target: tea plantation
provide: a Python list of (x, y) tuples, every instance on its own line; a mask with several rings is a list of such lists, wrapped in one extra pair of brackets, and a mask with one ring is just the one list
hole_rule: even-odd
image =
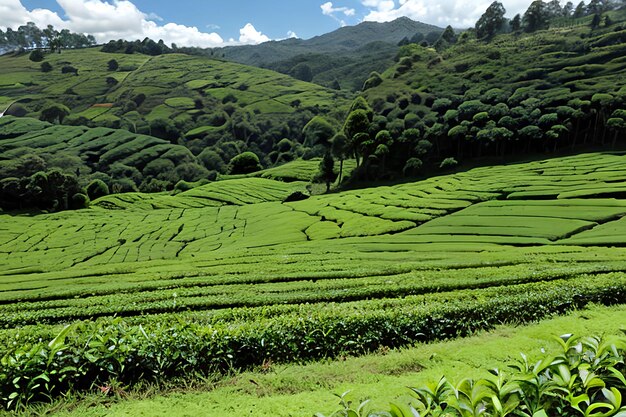
[(47, 214), (1, 214), (0, 219), (0, 317), (3, 372), (0, 376), (1, 396), (9, 403), (53, 397), (70, 387), (80, 390), (115, 380), (131, 385), (143, 380), (165, 380), (179, 376), (248, 368), (269, 361), (277, 363), (334, 357), (465, 335), (500, 324), (534, 321), (592, 303), (619, 304), (626, 300), (625, 221), (625, 155), (610, 153), (597, 153), (518, 164), (479, 168), (417, 182), (316, 196), (301, 201), (285, 202), (294, 191), (305, 191), (303, 182), (284, 183), (265, 178), (242, 178), (215, 182), (176, 194), (121, 194), (100, 198), (88, 209)]

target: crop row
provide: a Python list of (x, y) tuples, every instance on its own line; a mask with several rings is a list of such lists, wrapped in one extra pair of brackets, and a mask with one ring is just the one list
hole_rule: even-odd
[[(84, 285), (75, 289), (59, 287), (57, 294), (49, 293), (46, 299), (39, 301), (35, 298), (28, 301), (22, 296), (18, 303), (10, 303), (8, 299), (0, 308), (0, 327), (7, 328), (21, 324), (56, 323), (72, 320), (114, 315), (131, 316), (176, 311), (199, 310), (213, 310), (240, 307), (250, 307), (283, 304), (342, 302), (381, 298), (394, 298), (415, 295), (426, 295), (468, 289), (483, 288), (559, 279), (579, 279), (580, 273), (588, 273), (626, 270), (626, 263), (617, 263), (613, 265), (577, 265), (543, 271), (536, 266), (522, 265), (504, 266), (497, 268), (479, 268), (469, 271), (464, 269), (437, 271), (414, 271), (410, 265), (376, 275), (353, 273), (347, 278), (345, 272), (321, 274), (314, 276), (272, 274), (182, 278), (168, 283), (161, 281), (121, 285), (113, 283), (98, 290), (98, 296)], [(40, 291), (30, 291), (30, 297), (45, 297)], [(8, 291), (7, 296), (15, 297), (20, 295)]]
[(118, 318), (76, 323), (68, 326), (52, 340), (38, 340), (37, 328), (5, 334), (0, 363), (0, 396), (7, 408), (20, 400), (25, 402), (51, 398), (69, 389), (87, 389), (116, 380), (131, 385), (141, 380), (156, 380), (237, 369), (245, 369), (268, 361), (286, 362), (335, 357), (341, 354), (358, 354), (374, 350), (382, 346), (397, 347), (421, 341), (429, 341), (461, 336), (502, 323), (518, 323), (538, 320), (554, 313), (562, 313), (591, 303), (614, 304), (626, 302), (626, 274), (608, 274), (599, 277), (586, 276), (576, 280), (564, 280), (440, 294), (437, 301), (417, 296), (404, 299), (366, 301), (359, 303), (288, 306), (294, 314), (276, 314), (283, 306), (267, 309), (265, 314), (254, 314), (253, 320), (210, 324), (194, 323), (182, 319), (174, 323), (168, 318), (148, 320), (139, 325), (131, 325)]

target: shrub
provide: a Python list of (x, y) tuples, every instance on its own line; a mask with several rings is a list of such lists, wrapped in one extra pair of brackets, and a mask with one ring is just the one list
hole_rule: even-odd
[[(588, 416), (622, 416), (626, 411), (621, 396), (626, 389), (624, 358), (626, 354), (626, 337), (607, 339), (599, 337), (573, 337), (571, 333), (555, 338), (561, 349), (555, 357), (544, 356), (536, 362), (529, 361), (528, 356), (523, 354), (521, 359), (509, 365), (509, 370), (492, 369), (488, 377), (477, 380), (467, 378), (456, 384), (451, 383), (444, 377), (423, 387), (410, 388), (411, 403), (391, 404), (392, 414), (385, 411), (362, 411), (365, 403), (354, 407), (341, 397), (341, 409), (332, 416), (359, 416), (366, 417), (389, 416), (432, 416), (517, 415), (542, 417), (553, 416), (570, 417), (583, 415)], [(472, 410), (481, 410), (477, 414)], [(324, 417), (319, 412), (316, 416)]]
[(50, 63), (46, 62), (42, 62), (40, 67), (42, 72), (47, 73), (52, 71), (53, 69), (52, 65)]
[(40, 50), (36, 49), (38, 50), (34, 50), (30, 53), (29, 58), (32, 62), (42, 62), (45, 57), (44, 53)]
[(107, 62), (107, 67), (109, 71), (117, 71), (119, 67), (119, 66), (118, 62), (114, 59), (111, 59), (111, 60)]
[(66, 65), (67, 66), (63, 66), (61, 70), (61, 73), (66, 74), (71, 74), (78, 75), (78, 69), (72, 66)]
[(403, 174), (406, 176), (413, 176), (418, 175), (422, 167), (423, 163), (419, 158), (411, 158), (409, 159), (408, 159), (403, 169)]
[(71, 204), (71, 208), (74, 209), (81, 209), (88, 208), (89, 206), (90, 200), (88, 196), (82, 193), (77, 193), (72, 196)]
[(101, 197), (105, 196), (109, 194), (109, 189), (106, 183), (100, 179), (96, 179), (91, 182), (87, 187), (86, 191), (89, 199), (91, 200), (95, 200)]
[(451, 158), (447, 158), (442, 161), (439, 167), (441, 169), (449, 169), (454, 168), (459, 165), (458, 164), (457, 160), (455, 158), (449, 157)]
[(254, 172), (258, 171), (262, 169), (258, 156), (252, 152), (244, 152), (231, 159), (229, 166), (229, 172), (232, 174), (245, 174)]

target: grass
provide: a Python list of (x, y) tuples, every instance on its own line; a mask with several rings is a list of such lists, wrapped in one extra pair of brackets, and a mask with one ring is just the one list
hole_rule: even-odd
[(348, 399), (354, 401), (370, 399), (372, 408), (386, 408), (389, 398), (401, 398), (408, 393), (407, 386), (420, 386), (441, 376), (457, 381), (464, 377), (485, 377), (486, 370), (497, 367), (501, 369), (518, 358), (521, 351), (527, 353), (530, 359), (556, 350), (559, 346), (551, 337), (566, 333), (616, 335), (623, 327), (623, 307), (602, 308), (592, 307), (585, 310), (522, 327), (514, 326), (500, 327), (491, 332), (480, 333), (469, 338), (412, 347), (405, 349), (382, 352), (358, 358), (348, 357), (339, 360), (291, 366), (269, 364), (266, 368), (231, 376), (217, 382), (209, 382), (184, 389), (145, 389), (131, 392), (128, 398), (120, 400), (107, 400), (95, 393), (79, 400), (61, 401), (52, 407), (46, 406), (41, 409), (52, 409), (57, 416), (100, 416), (148, 415), (152, 416), (179, 415), (215, 416), (236, 415), (310, 417), (316, 410), (328, 414), (336, 409), (337, 398), (332, 395), (350, 391)]

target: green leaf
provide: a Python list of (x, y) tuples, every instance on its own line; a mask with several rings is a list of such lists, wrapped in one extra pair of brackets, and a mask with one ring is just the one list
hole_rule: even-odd
[(66, 325), (63, 329), (53, 340), (49, 342), (48, 346), (51, 350), (55, 351), (57, 350), (64, 345), (66, 337), (73, 328), (73, 325)]

